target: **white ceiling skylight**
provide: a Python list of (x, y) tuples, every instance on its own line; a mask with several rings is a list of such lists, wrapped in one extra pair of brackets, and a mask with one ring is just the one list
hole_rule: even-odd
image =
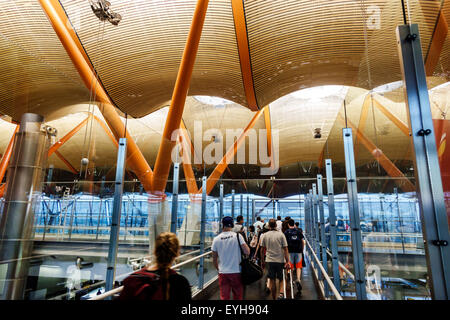
[(194, 96), (195, 99), (205, 104), (217, 106), (223, 106), (227, 104), (232, 104), (233, 102), (219, 97), (207, 96)]
[(341, 97), (343, 100), (347, 93), (348, 87), (339, 85), (328, 85), (324, 86), (321, 86), (304, 89), (290, 93), (291, 96), (297, 99), (303, 99), (313, 101), (317, 101), (327, 97), (334, 96)]

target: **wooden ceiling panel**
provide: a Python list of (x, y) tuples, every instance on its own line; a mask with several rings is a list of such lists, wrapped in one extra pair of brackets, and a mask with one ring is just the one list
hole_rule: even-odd
[[(139, 0), (111, 1), (111, 8), (122, 15), (122, 20), (117, 27), (107, 23), (100, 23), (92, 11), (87, 0), (61, 0), (63, 5), (80, 39), (100, 77), (108, 93), (119, 108), (134, 117), (142, 117), (167, 104), (170, 100), (194, 10), (196, 4), (196, 0), (182, 1), (143, 1)], [(245, 101), (230, 2), (226, 0), (213, 0), (209, 4), (189, 91), (190, 95), (207, 95), (220, 96), (245, 106)]]
[(0, 20), (0, 50), (2, 57), (0, 61), (0, 112), (9, 115), (16, 121), (20, 120), (21, 114), (25, 112), (35, 112), (46, 116), (61, 107), (89, 100), (89, 93), (81, 81), (76, 71), (59, 41), (40, 6), (37, 1), (19, 0), (15, 1), (2, 1), (0, 5), (2, 16)]

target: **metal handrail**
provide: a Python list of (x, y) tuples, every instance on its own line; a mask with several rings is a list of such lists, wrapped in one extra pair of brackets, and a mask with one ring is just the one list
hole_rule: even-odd
[[(343, 269), (343, 271), (349, 275), (352, 280), (355, 280), (355, 278), (353, 274), (343, 265), (341, 261), (338, 261), (338, 263), (339, 267)], [(332, 257), (332, 253), (327, 249), (326, 248), (327, 254), (331, 257)]]
[(321, 263), (314, 252), (309, 243), (307, 239), (305, 237), (306, 244), (307, 244), (312, 255), (320, 269), (329, 286), (331, 290), (335, 296), (337, 300), (343, 300), (343, 299), (339, 292), (334, 285), (334, 284), (323, 267)]
[[(198, 250), (191, 251), (177, 257), (175, 260), (178, 260), (183, 258), (189, 255), (200, 252), (200, 249), (196, 249)], [(127, 261), (132, 262), (138, 262), (136, 261), (147, 259), (152, 257), (152, 255), (148, 255), (148, 256), (139, 257), (139, 258), (130, 259)], [(205, 250), (207, 250), (212, 247), (208, 246), (210, 247), (205, 248)]]
[[(103, 300), (108, 297), (112, 296), (122, 291), (124, 286), (123, 286), (116, 288), (102, 294), (96, 296), (88, 300)], [(195, 261), (212, 253), (212, 251), (210, 251), (205, 253), (187, 260), (175, 265), (170, 268), (172, 269), (176, 269), (191, 262)], [(121, 276), (132, 274), (134, 271), (127, 274)]]

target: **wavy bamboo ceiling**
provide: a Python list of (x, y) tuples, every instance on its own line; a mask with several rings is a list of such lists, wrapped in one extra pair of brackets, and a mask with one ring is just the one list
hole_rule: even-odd
[[(325, 87), (302, 90), (279, 99), (270, 105), (272, 136), (277, 129), (279, 136), (279, 164), (283, 169), (300, 165), (308, 166), (317, 162), (323, 149), (325, 157), (332, 158), (334, 163), (343, 163), (344, 159), (342, 136), (343, 122), (338, 119), (338, 115), (344, 116), (343, 99), (346, 99), (348, 120), (358, 127), (366, 95), (370, 92), (360, 88), (335, 86), (338, 88)], [(182, 118), (192, 140), (197, 130), (201, 134), (211, 129), (222, 134), (223, 153), (227, 152), (225, 129), (239, 129), (245, 126), (253, 116), (252, 112), (246, 108), (236, 104), (204, 103), (191, 96), (186, 101), (186, 113)], [(64, 144), (58, 151), (79, 171), (81, 158), (88, 157), (95, 166), (103, 168), (113, 168), (117, 158), (117, 149), (97, 121), (90, 120), (86, 125)], [(376, 107), (372, 110), (369, 105), (369, 113), (364, 125), (359, 126), (366, 137), (376, 145), (392, 161), (407, 161), (411, 160), (410, 138), (406, 135)], [(145, 117), (127, 120), (127, 127), (149, 164), (153, 167), (157, 154), (163, 128), (167, 115), (168, 108), (161, 109)], [(373, 99), (381, 103), (396, 117), (407, 125), (406, 103), (398, 97), (404, 96), (400, 87), (384, 92), (373, 93)], [(448, 112), (450, 107), (449, 100), (450, 81), (436, 86), (429, 91), (433, 119), (441, 119), (443, 111)], [(88, 109), (46, 123), (59, 131), (56, 139), (60, 139), (86, 118)], [(4, 152), (16, 125), (0, 120), (0, 154)], [(375, 160), (371, 152), (360, 144), (356, 159), (358, 165), (373, 163)], [(47, 160), (57, 168), (68, 170), (66, 165), (54, 154)], [(195, 146), (195, 151), (199, 157), (212, 142), (206, 138), (201, 147)], [(266, 128), (262, 117), (253, 127), (257, 130)], [(318, 139), (314, 138), (314, 128), (321, 128), (322, 137)], [(248, 138), (243, 147), (247, 159), (250, 148)], [(100, 111), (95, 107), (94, 114), (103, 121)], [(217, 164), (205, 164), (208, 169), (214, 168)], [(437, 83), (438, 79), (429, 79), (429, 83)], [(195, 121), (203, 130), (195, 129)], [(238, 115), (238, 119), (234, 119), (232, 115)]]
[[(245, 14), (253, 85), (260, 108), (293, 91), (312, 86), (334, 84), (347, 85), (368, 89), (401, 79), (394, 27), (403, 23), (401, 1), (393, 0), (349, 1), (311, 0), (244, 0)], [(118, 26), (100, 23), (93, 13), (87, 0), (60, 0), (88, 55), (97, 71), (106, 90), (120, 110), (134, 117), (142, 117), (157, 110), (169, 102), (188, 32), (196, 0), (175, 0), (171, 1), (153, 0), (110, 0), (112, 9), (121, 14), (123, 19)], [(16, 0), (0, 2), (1, 17), (0, 22), (0, 112), (19, 120), (22, 112), (37, 112), (51, 119), (69, 111), (68, 106), (89, 102), (89, 91), (86, 89), (37, 1)], [(247, 105), (236, 37), (231, 0), (210, 0), (190, 87), (189, 95), (219, 96), (245, 106)], [(408, 13), (413, 23), (419, 23), (424, 57), (426, 58), (441, 5), (445, 16), (450, 16), (450, 1), (410, 1)], [(450, 37), (446, 37), (434, 74), (450, 80)], [(372, 27), (364, 23), (374, 15), (376, 27)]]

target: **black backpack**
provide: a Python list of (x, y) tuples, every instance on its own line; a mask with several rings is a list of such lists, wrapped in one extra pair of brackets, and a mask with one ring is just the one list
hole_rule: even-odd
[(289, 229), (287, 230), (286, 230), (285, 234), (289, 249), (290, 248), (298, 248), (301, 253), (302, 247), (302, 238), (301, 233), (299, 230), (295, 229)]

